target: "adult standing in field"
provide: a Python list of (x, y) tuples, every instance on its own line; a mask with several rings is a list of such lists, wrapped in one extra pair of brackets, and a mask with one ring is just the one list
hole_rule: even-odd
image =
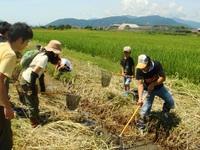
[[(17, 57), (16, 66), (14, 69), (13, 73), (10, 79), (8, 77), (5, 81), (5, 84), (7, 92), (9, 98), (10, 100), (9, 89), (9, 84), (11, 83), (15, 83), (17, 80), (21, 70), (18, 64), (18, 63), (21, 58), (21, 56), (22, 56), (20, 51), (15, 51)], [(0, 26), (0, 42), (6, 42), (6, 41), (8, 37), (8, 32), (11, 26), (11, 24), (7, 22), (3, 22)]]
[(124, 91), (124, 95), (125, 97), (129, 95), (128, 94), (130, 93), (130, 84), (135, 73), (134, 65), (134, 61), (132, 57), (130, 56), (131, 54), (131, 48), (130, 46), (126, 46), (123, 48), (124, 56), (121, 60), (120, 62), (122, 74), (123, 75)]
[[(12, 25), (7, 22), (3, 22), (0, 26), (0, 42), (6, 42), (6, 41), (8, 37), (8, 32), (11, 26)], [(9, 80), (8, 77), (5, 81), (6, 89), (8, 94), (9, 84)]]
[[(162, 112), (163, 116), (167, 119), (169, 119), (169, 111), (174, 108), (174, 100), (171, 93), (166, 89), (163, 83), (166, 79), (164, 71), (162, 66), (160, 62), (158, 61), (152, 61), (149, 56), (148, 56), (144, 54), (138, 56), (138, 63), (136, 67), (137, 69), (136, 74), (136, 78), (138, 81), (138, 94), (139, 98), (138, 101), (138, 105), (142, 105), (140, 112), (140, 118), (138, 124), (138, 125), (140, 129), (144, 129), (145, 127), (146, 120), (146, 116), (149, 115), (151, 110), (155, 95), (163, 99), (164, 103), (162, 108)], [(148, 95), (146, 99), (142, 103), (142, 97), (148, 93)]]
[(11, 24), (7, 22), (2, 22), (4, 23), (0, 24), (0, 42), (5, 42), (7, 40), (9, 28), (10, 28)]
[(33, 38), (33, 33), (31, 29), (27, 24), (23, 23), (15, 23), (9, 29), (7, 41), (5, 42), (0, 43), (0, 150), (11, 150), (13, 144), (12, 139), (12, 135), (11, 122), (10, 120), (14, 118), (14, 113), (9, 102), (4, 82), (6, 78), (10, 78), (14, 69), (16, 62), (16, 56), (15, 51), (22, 51), (28, 44), (29, 40)]
[(38, 81), (37, 79), (43, 74), (47, 66), (48, 61), (49, 62), (52, 64), (57, 65), (59, 57), (57, 56), (62, 52), (61, 48), (61, 44), (59, 41), (55, 40), (51, 40), (48, 45), (44, 47), (45, 49), (44, 51), (36, 55), (32, 61), (27, 69), (23, 71), (21, 78), (20, 83), (23, 89), (24, 93), (25, 100), (28, 107), (28, 113), (31, 125), (34, 128), (38, 126), (43, 121), (39, 115), (39, 106), (38, 89), (37, 85)]
[[(19, 96), (20, 102), (25, 105), (27, 105), (26, 102), (23, 92), (22, 90), (21, 92), (21, 85), (20, 84), (16, 86), (17, 91)], [(44, 74), (43, 72), (40, 76), (39, 80), (40, 88), (40, 92), (45, 92), (46, 90), (44, 80)], [(44, 52), (44, 47), (40, 45), (36, 45), (36, 49), (42, 52), (43, 50)]]
[[(39, 82), (40, 88), (40, 92), (45, 92), (46, 90), (44, 79), (45, 75), (44, 76), (44, 72), (40, 75)], [(43, 46), (39, 45), (36, 46), (36, 47), (40, 52), (44, 52), (45, 50), (45, 48)]]

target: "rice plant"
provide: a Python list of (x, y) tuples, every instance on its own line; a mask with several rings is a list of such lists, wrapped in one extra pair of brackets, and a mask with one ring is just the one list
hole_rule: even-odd
[(154, 60), (158, 60), (162, 63), (166, 73), (169, 76), (175, 76), (181, 79), (188, 79), (194, 83), (200, 84), (200, 76), (199, 78), (200, 67), (199, 63), (200, 57), (200, 49), (199, 47), (200, 43), (199, 36), (190, 34), (188, 35), (173, 35), (155, 34), (151, 34), (144, 32), (138, 32), (116, 31), (95, 31), (81, 30), (75, 29), (77, 30), (64, 30), (60, 31), (56, 30), (34, 30), (34, 39), (40, 42), (47, 43), (52, 39), (56, 39), (60, 41), (64, 47), (70, 50), (74, 50), (88, 54), (90, 54), (94, 57), (100, 57), (112, 60), (112, 61), (117, 62), (124, 56), (122, 51), (123, 47), (129, 45), (132, 49), (132, 53), (131, 55), (137, 64), (137, 56), (143, 53), (148, 55)]

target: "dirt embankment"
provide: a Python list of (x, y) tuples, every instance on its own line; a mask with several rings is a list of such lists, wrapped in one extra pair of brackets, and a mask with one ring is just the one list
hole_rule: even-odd
[[(200, 122), (200, 113), (199, 109), (200, 99), (199, 93), (196, 88), (192, 88), (193, 85), (186, 85), (182, 82), (176, 79), (172, 80), (168, 79), (165, 83), (167, 87), (173, 94), (176, 103), (176, 107), (170, 114), (172, 118), (169, 122), (165, 122), (160, 113), (162, 108), (163, 101), (156, 97), (152, 109), (152, 114), (148, 117), (149, 122), (145, 131), (142, 135), (136, 127), (136, 125), (138, 114), (136, 116), (124, 132), (122, 138), (119, 138), (119, 135), (132, 115), (136, 107), (136, 102), (131, 94), (127, 99), (122, 96), (123, 91), (122, 78), (118, 76), (112, 75), (110, 84), (106, 87), (102, 87), (101, 80), (101, 69), (96, 66), (94, 66), (89, 62), (85, 64), (73, 60), (75, 77), (70, 79), (62, 78), (61, 82), (52, 78), (51, 76), (46, 75), (45, 80), (48, 92), (66, 92), (73, 93), (81, 97), (77, 111), (70, 111), (66, 106), (66, 94), (59, 94), (39, 95), (40, 99), (40, 106), (41, 116), (45, 119), (46, 123), (42, 126), (38, 126), (36, 129), (31, 128), (27, 116), (21, 116), (18, 114), (12, 122), (14, 137), (14, 150), (23, 149), (62, 150), (75, 149), (73, 150), (85, 149), (91, 150), (100, 149), (118, 149), (123, 147), (131, 149), (150, 147), (157, 149), (196, 149), (200, 148), (200, 128), (199, 130)], [(11, 96), (11, 101), (14, 107), (26, 109), (26, 107), (19, 102), (17, 93), (15, 89), (15, 85), (11, 85), (10, 92)], [(137, 83), (134, 79), (131, 84), (132, 89), (137, 89)], [(166, 146), (165, 148), (161, 147), (158, 148), (156, 145)]]

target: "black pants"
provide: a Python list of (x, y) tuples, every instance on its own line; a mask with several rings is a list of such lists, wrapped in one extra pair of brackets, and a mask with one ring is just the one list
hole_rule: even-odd
[(2, 106), (0, 106), (0, 150), (11, 150), (13, 145), (12, 136), (11, 121), (7, 119), (5, 119), (4, 111), (4, 107)]

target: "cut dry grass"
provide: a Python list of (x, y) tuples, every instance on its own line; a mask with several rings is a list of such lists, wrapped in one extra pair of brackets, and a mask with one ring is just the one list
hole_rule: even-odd
[[(30, 126), (28, 117), (21, 117), (17, 115), (15, 119), (12, 120), (12, 127), (14, 135), (14, 150), (77, 150), (81, 149), (88, 150), (94, 150), (115, 149), (119, 146), (116, 140), (133, 113), (136, 107), (136, 103), (131, 96), (125, 99), (121, 96), (123, 92), (122, 78), (113, 74), (109, 86), (105, 87), (102, 87), (101, 82), (101, 69), (89, 62), (81, 62), (71, 59), (74, 66), (74, 71), (73, 82), (67, 79), (67, 76), (62, 76), (62, 82), (54, 79), (50, 76), (46, 74), (45, 80), (48, 91), (63, 91), (78, 94), (81, 98), (78, 109), (75, 111), (69, 111), (66, 106), (66, 95), (61, 94), (49, 95), (39, 95), (41, 115), (46, 119), (46, 124), (34, 129)], [(147, 134), (141, 136), (136, 127), (136, 122), (138, 115), (136, 117), (130, 124), (124, 133), (122, 139), (125, 145), (136, 148), (138, 140), (144, 144), (150, 143), (159, 144), (168, 148), (180, 150), (184, 149), (193, 150), (200, 148), (200, 109), (200, 98), (199, 87), (193, 84), (175, 79), (168, 79), (165, 83), (166, 87), (172, 92), (175, 100), (176, 108), (170, 112), (172, 117), (170, 124), (166, 125), (160, 114), (162, 107), (163, 101), (156, 97), (152, 109), (152, 113), (149, 117), (149, 122), (147, 126)], [(17, 93), (13, 84), (10, 88), (11, 97), (11, 101), (15, 107), (21, 107), (25, 109), (27, 108), (19, 102)], [(131, 84), (132, 89), (137, 89), (137, 83), (134, 79)], [(89, 120), (91, 122), (90, 126), (85, 126), (84, 123)]]

